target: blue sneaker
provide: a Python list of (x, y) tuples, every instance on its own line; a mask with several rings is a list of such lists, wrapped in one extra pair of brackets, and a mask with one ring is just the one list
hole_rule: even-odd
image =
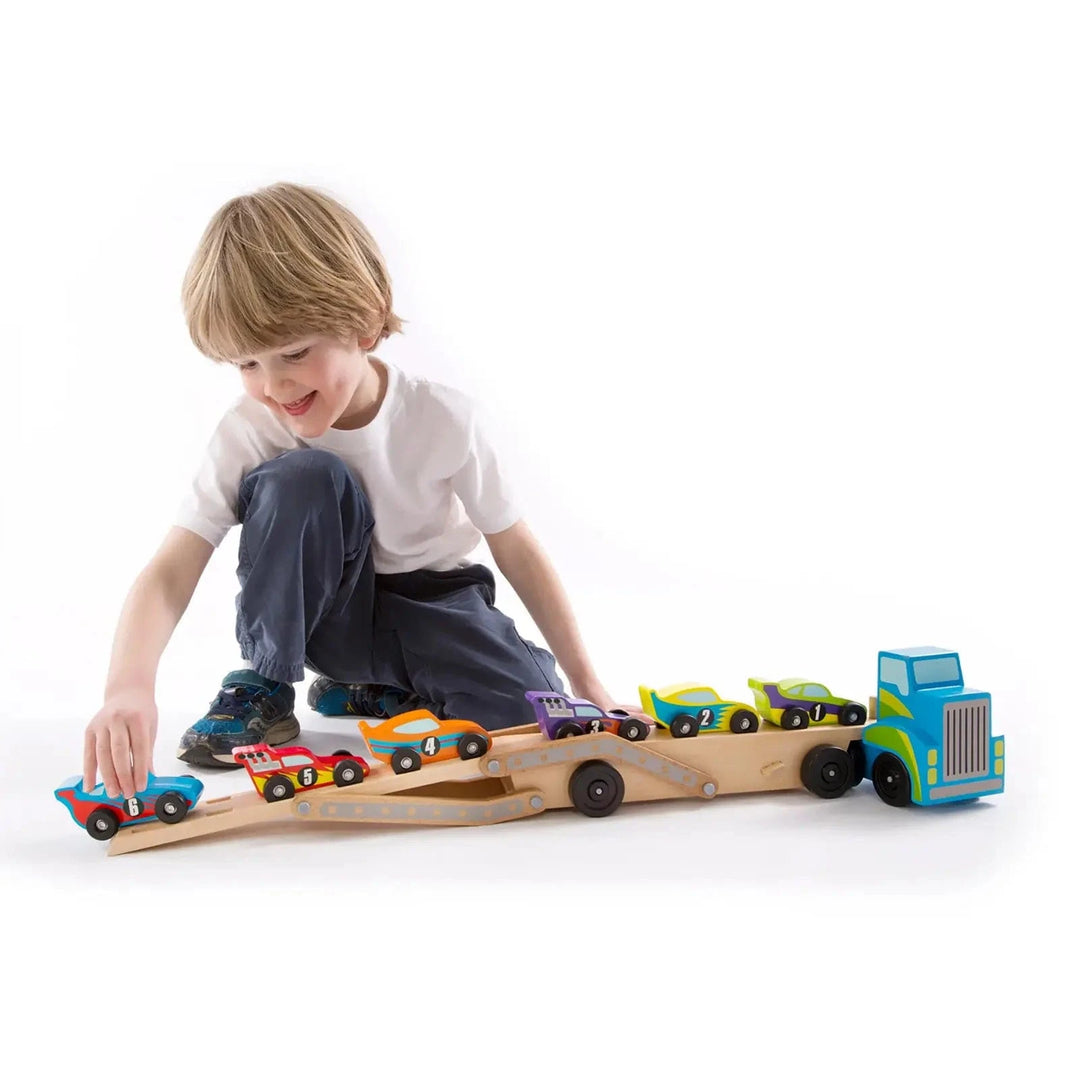
[(414, 694), (393, 686), (370, 684), (352, 684), (337, 682), (325, 676), (318, 676), (308, 689), (307, 700), (310, 709), (327, 716), (352, 715), (380, 719), (386, 719), (414, 709), (427, 708), (438, 715), (438, 708)]
[(293, 712), (295, 697), (292, 685), (267, 679), (252, 670), (236, 670), (224, 677), (221, 689), (205, 715), (183, 734), (177, 754), (180, 760), (193, 765), (232, 768), (241, 768), (233, 759), (233, 750), (237, 747), (263, 742), (273, 746), (289, 744), (298, 738), (301, 729)]

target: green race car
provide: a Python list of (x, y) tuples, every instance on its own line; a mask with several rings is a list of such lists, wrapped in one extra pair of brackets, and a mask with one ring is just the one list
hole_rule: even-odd
[(829, 723), (850, 726), (863, 725), (867, 718), (867, 708), (860, 703), (833, 695), (821, 684), (802, 679), (788, 679), (777, 682), (749, 679), (749, 685), (753, 692), (756, 705), (764, 720), (788, 730), (804, 729), (814, 725)]

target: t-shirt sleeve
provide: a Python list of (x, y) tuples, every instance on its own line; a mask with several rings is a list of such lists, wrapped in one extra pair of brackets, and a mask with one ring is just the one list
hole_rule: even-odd
[(464, 461), (451, 477), (453, 489), (461, 501), (470, 520), (484, 534), (499, 533), (516, 523), (521, 517), (510, 482), (499, 459), (490, 431), (490, 423), (475, 402), (463, 402), (465, 410), (463, 425), (465, 448)]
[(215, 547), (219, 546), (231, 527), (238, 524), (237, 506), (240, 483), (244, 475), (258, 465), (299, 444), (285, 432), (275, 430), (272, 417), (267, 414), (268, 423), (262, 423), (257, 410), (265, 410), (257, 402), (241, 400), (224, 415), (213, 433), (191, 486), (178, 507), (174, 522), (202, 537)]

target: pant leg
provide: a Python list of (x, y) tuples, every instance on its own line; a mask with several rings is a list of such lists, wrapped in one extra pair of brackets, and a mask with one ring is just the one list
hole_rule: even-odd
[(535, 721), (535, 714), (524, 696), (526, 690), (563, 690), (551, 652), (521, 638), (512, 620), (494, 606), (495, 584), (491, 571), (478, 563), (452, 572), (416, 571), (406, 574), (377, 576), (377, 623), (388, 623), (395, 632), (410, 689), (440, 706), (443, 717), (475, 720), (490, 731)]
[(246, 473), (239, 488), (238, 516), (242, 524), (239, 551), (236, 634), (243, 654), (258, 673), (277, 681), (298, 682), (305, 678), (305, 660), (315, 670), (342, 681), (369, 681), (371, 676), (374, 573), (370, 544), (375, 519), (365, 495), (342, 460), (326, 450), (308, 448), (288, 451)]

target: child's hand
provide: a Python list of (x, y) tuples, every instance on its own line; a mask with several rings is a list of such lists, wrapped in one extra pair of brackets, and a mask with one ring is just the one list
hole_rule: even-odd
[(119, 693), (110, 697), (88, 725), (85, 736), (83, 786), (84, 791), (92, 790), (99, 770), (109, 798), (121, 794), (128, 799), (147, 786), (158, 719), (156, 706), (151, 692), (133, 690)]
[(571, 683), (571, 691), (574, 696), (588, 700), (606, 712), (620, 710), (625, 712), (629, 715), (650, 724), (655, 722), (652, 716), (642, 710), (639, 704), (617, 704), (614, 699), (600, 684), (594, 683), (580, 685)]

